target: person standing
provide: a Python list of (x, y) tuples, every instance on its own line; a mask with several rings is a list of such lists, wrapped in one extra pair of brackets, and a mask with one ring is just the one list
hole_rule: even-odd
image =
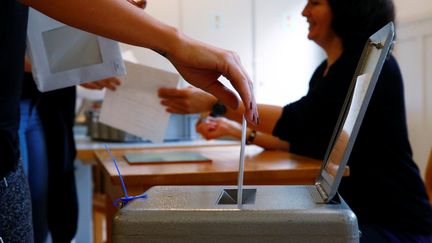
[(70, 25), (105, 37), (126, 43), (153, 49), (168, 59), (176, 68), (186, 81), (213, 94), (235, 109), (240, 104), (236, 95), (217, 80), (222, 75), (228, 78), (239, 93), (246, 108), (246, 118), (252, 124), (258, 124), (258, 113), (252, 90), (252, 84), (236, 53), (217, 48), (192, 39), (184, 35), (174, 28), (160, 22), (123, 0), (115, 0), (111, 1), (99, 0), (90, 1), (84, 0), (69, 1), (63, 0), (24, 0), (20, 2), (13, 0), (1, 0), (0, 5), (0, 72), (2, 76), (0, 80), (2, 86), (0, 93), (0, 240), (8, 242), (33, 242), (32, 220), (30, 198), (27, 180), (24, 174), (20, 160), (18, 134), (20, 110), (19, 103), (21, 93), (28, 11), (27, 7), (23, 3), (35, 8), (53, 18)]

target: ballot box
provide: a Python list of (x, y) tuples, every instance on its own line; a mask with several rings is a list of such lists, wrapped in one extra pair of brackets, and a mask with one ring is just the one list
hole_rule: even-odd
[(117, 243), (130, 242), (322, 242), (359, 242), (359, 231), (356, 216), (338, 194), (333, 202), (325, 203), (316, 203), (314, 197), (314, 186), (244, 186), (241, 207), (236, 203), (237, 187), (217, 186), (156, 186), (147, 191), (148, 198), (133, 201), (121, 209), (115, 217), (113, 223), (112, 240)]
[[(389, 23), (371, 36), (367, 41), (353, 78), (318, 175), (314, 185), (290, 186), (253, 186), (243, 187), (243, 181), (245, 129), (242, 129), (242, 139), (239, 164), (238, 187), (214, 186), (155, 186), (147, 192), (147, 198), (132, 201), (120, 210), (114, 219), (113, 224), (112, 238), (114, 242), (260, 242), (329, 242), (333, 243), (359, 242), (360, 235), (357, 220), (355, 215), (337, 192), (364, 116), (384, 62), (393, 44), (394, 36), (394, 23)], [(238, 188), (243, 188), (242, 193), (237, 193)], [(241, 203), (237, 203), (237, 197), (241, 199)], [(125, 201), (129, 198), (125, 192)], [(243, 128), (247, 127), (243, 120)]]

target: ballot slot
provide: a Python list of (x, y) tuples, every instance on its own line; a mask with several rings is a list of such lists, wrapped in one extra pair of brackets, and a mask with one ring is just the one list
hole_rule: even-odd
[[(236, 189), (223, 189), (217, 201), (217, 205), (234, 205), (238, 204), (238, 190)], [(256, 198), (257, 189), (253, 188), (248, 188), (250, 189), (243, 189), (242, 192), (242, 203), (240, 204), (255, 204)]]

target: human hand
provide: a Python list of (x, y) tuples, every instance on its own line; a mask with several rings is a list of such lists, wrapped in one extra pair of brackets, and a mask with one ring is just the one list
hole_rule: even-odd
[(202, 43), (184, 36), (180, 36), (180, 44), (170, 53), (162, 53), (176, 68), (186, 81), (195, 86), (217, 97), (223, 103), (233, 109), (237, 109), (239, 105), (238, 99), (234, 92), (225, 87), (218, 79), (221, 75), (227, 78), (238, 92), (243, 101), (246, 119), (253, 125), (257, 125), (259, 120), (257, 107), (254, 96), (252, 83), (244, 68), (241, 64), (240, 59), (236, 53), (224, 50), (211, 46)]
[(204, 119), (200, 119), (196, 125), (196, 131), (201, 134), (204, 138), (208, 140), (227, 136), (232, 137), (239, 139), (241, 138), (241, 132), (242, 128), (240, 124), (234, 121), (221, 117), (213, 117), (209, 116)]
[(161, 99), (161, 104), (167, 107), (166, 111), (173, 113), (182, 114), (190, 114), (206, 112), (211, 110), (213, 105), (217, 102), (217, 99), (213, 96), (199, 89), (192, 87), (178, 89), (176, 88), (159, 88), (158, 94)]
[(100, 90), (104, 88), (111, 89), (109, 90), (115, 91), (118, 85), (119, 86), (120, 86), (122, 82), (119, 78), (115, 77), (112, 77), (108, 78), (91, 82), (87, 83), (80, 84), (80, 86), (84, 87), (84, 88), (96, 90)]
[(138, 7), (142, 9), (145, 9), (147, 5), (147, 0), (129, 0), (127, 1)]

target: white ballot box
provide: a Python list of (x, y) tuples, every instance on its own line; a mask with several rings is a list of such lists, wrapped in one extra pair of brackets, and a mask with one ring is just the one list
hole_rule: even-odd
[(339, 196), (337, 201), (332, 203), (315, 203), (313, 196), (313, 185), (310, 191), (304, 189), (310, 186), (248, 186), (243, 190), (243, 203), (240, 209), (236, 203), (237, 187), (205, 186), (156, 186), (147, 191), (148, 199), (135, 200), (120, 210), (114, 219), (112, 236), (115, 243), (131, 242), (297, 242), (343, 243), (359, 241), (359, 233), (356, 216)]
[[(227, 188), (220, 186), (159, 186), (151, 188), (147, 193), (149, 198), (134, 201), (119, 211), (114, 220), (112, 235), (114, 242), (239, 242), (332, 242), (359, 242), (359, 231), (356, 217), (337, 192), (364, 116), (384, 62), (393, 44), (394, 36), (394, 23), (389, 23), (368, 39), (356, 70), (337, 124), (335, 128), (320, 170), (314, 185), (292, 186), (258, 186), (246, 188), (237, 195), (237, 188), (242, 188), (241, 172), (238, 187)], [(237, 204), (237, 197), (241, 199), (241, 203)]]

